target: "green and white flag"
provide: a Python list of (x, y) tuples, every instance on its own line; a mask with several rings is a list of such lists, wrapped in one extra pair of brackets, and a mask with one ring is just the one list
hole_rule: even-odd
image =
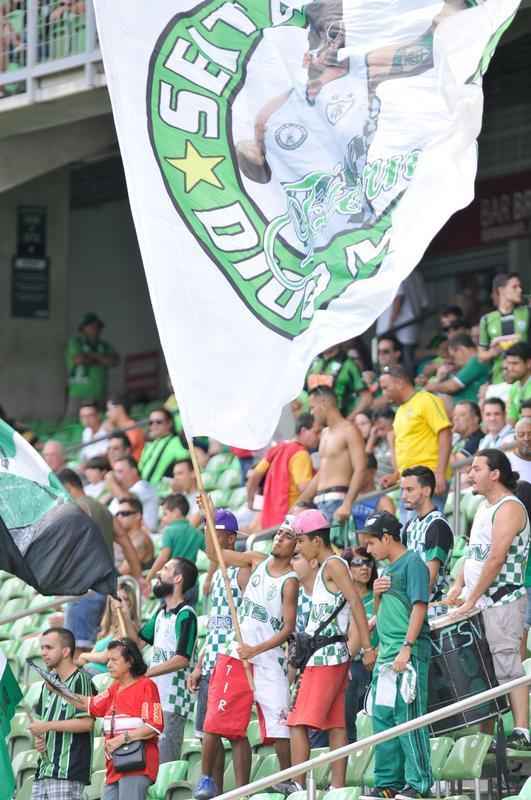
[(99, 527), (72, 500), (43, 459), (29, 443), (0, 419), (0, 568), (17, 576), (45, 595), (65, 594), (80, 595), (91, 589), (104, 593), (115, 593), (116, 575), (112, 558)]
[(10, 724), (17, 706), (22, 698), (22, 693), (3, 652), (0, 651), (0, 778), (1, 796), (7, 799), (12, 796), (15, 786), (14, 776), (6, 744), (6, 738), (10, 731)]
[(97, 22), (133, 213), (160, 336), (186, 430), (193, 435), (207, 434), (229, 444), (257, 449), (268, 441), (284, 404), (297, 396), (312, 358), (326, 347), (362, 333), (390, 303), (400, 283), (418, 263), (431, 240), (455, 211), (471, 203), (477, 164), (476, 141), (482, 121), (482, 78), (498, 41), (517, 11), (518, 0), (226, 0), (171, 0), (151, 4), (140, 0), (96, 0)]

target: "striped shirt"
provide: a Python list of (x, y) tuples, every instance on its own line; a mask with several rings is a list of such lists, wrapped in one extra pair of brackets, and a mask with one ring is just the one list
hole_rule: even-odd
[[(80, 782), (84, 784), (90, 784), (90, 774), (92, 747), (92, 732), (78, 733), (49, 731), (45, 735), (46, 750), (42, 753), (37, 766), (36, 780), (54, 779)], [(87, 717), (87, 712), (78, 710), (71, 704), (51, 691), (44, 685), (35, 708), (36, 713), (42, 721), (53, 722)], [(88, 673), (78, 669), (64, 682), (73, 693), (88, 696), (95, 695), (96, 693)]]

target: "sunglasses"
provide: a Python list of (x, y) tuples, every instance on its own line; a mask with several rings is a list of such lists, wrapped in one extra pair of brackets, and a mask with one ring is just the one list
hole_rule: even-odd
[(167, 420), (163, 419), (150, 419), (149, 421), (149, 425), (162, 425)]
[(139, 512), (133, 511), (125, 511), (121, 510), (123, 511), (118, 511), (115, 515), (115, 516), (120, 517), (128, 517), (134, 515)]
[(351, 560), (351, 566), (355, 567), (370, 566), (372, 563), (371, 559), (355, 558)]

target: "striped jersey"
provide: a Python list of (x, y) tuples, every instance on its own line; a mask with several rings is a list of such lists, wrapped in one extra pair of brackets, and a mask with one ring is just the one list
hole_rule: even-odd
[[(323, 562), (317, 574), (313, 589), (311, 611), (306, 630), (308, 634), (313, 635), (324, 620), (332, 615), (337, 606), (344, 601), (343, 595), (330, 591), (325, 583), (324, 572), (327, 563), (332, 559), (339, 559), (348, 570), (348, 563), (338, 556), (332, 555)], [(328, 645), (316, 651), (309, 660), (307, 666), (328, 666), (341, 664), (350, 660), (350, 656), (346, 642), (337, 642)], [(350, 618), (350, 606), (346, 604), (332, 622), (331, 622), (320, 632), (319, 636), (331, 637), (342, 635), (346, 637)]]
[(425, 563), (436, 560), (440, 562), (439, 571), (430, 598), (430, 602), (439, 600), (447, 593), (449, 586), (449, 567), (453, 546), (453, 532), (443, 513), (434, 509), (420, 518), (417, 514), (406, 524), (403, 534), (403, 543), (408, 549), (417, 552)]
[(296, 632), (304, 632), (308, 623), (310, 615), (312, 602), (312, 596), (306, 593), (302, 585), (299, 587), (296, 620)]
[[(45, 734), (46, 749), (40, 756), (36, 773), (36, 780), (51, 779), (79, 782), (85, 784), (90, 784), (90, 774), (93, 737), (92, 732), (83, 733), (55, 732), (51, 731)], [(78, 710), (65, 699), (52, 692), (44, 684), (38, 701), (35, 707), (36, 714), (42, 721), (49, 722), (61, 721), (87, 717), (87, 712)], [(89, 674), (77, 668), (64, 682), (73, 693), (92, 697), (96, 693)]]
[[(218, 652), (225, 652), (225, 646), (232, 631), (232, 620), (226, 594), (224, 580), (220, 568), (214, 574), (209, 598), (210, 602), (210, 611), (208, 619), (207, 632), (203, 649), (203, 657), (201, 674), (206, 677), (214, 667)], [(232, 596), (236, 610), (240, 606), (242, 595), (238, 582), (239, 567), (226, 567), (230, 583)]]

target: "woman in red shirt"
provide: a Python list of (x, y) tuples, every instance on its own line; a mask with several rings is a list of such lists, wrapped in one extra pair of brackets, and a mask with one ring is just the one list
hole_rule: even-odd
[[(112, 641), (108, 646), (109, 656), (107, 666), (114, 682), (106, 691), (94, 697), (75, 696), (67, 699), (75, 706), (88, 712), (92, 717), (103, 717), (106, 755), (106, 786), (101, 800), (145, 800), (149, 786), (156, 781), (159, 766), (158, 737), (164, 728), (163, 715), (158, 689), (155, 683), (145, 676), (147, 667), (135, 642), (127, 638)], [(145, 768), (120, 774), (115, 770), (111, 755), (119, 746), (142, 739), (145, 747)]]

